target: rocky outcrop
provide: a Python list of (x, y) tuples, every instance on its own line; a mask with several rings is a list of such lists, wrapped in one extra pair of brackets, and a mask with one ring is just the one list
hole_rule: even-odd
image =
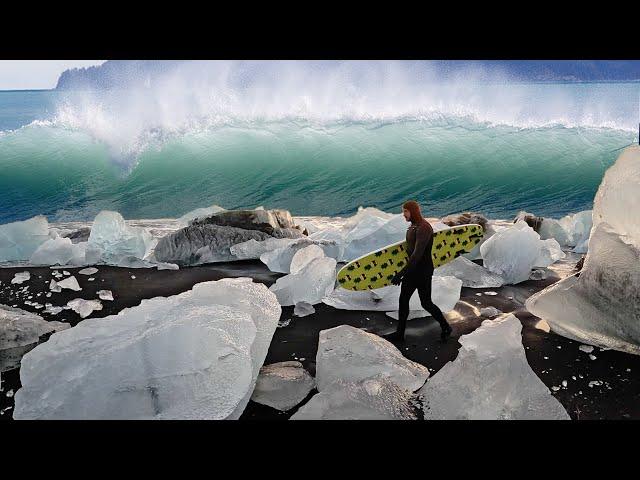
[(295, 224), (289, 212), (285, 210), (238, 210), (220, 212), (205, 218), (198, 218), (182, 229), (160, 239), (155, 249), (155, 258), (160, 261), (174, 263), (183, 266), (238, 260), (231, 252), (230, 247), (250, 240), (263, 241), (272, 238), (304, 238), (303, 234)]

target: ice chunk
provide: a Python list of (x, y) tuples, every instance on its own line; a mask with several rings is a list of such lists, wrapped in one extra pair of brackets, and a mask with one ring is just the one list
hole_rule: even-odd
[(300, 362), (296, 361), (287, 361), (264, 366), (261, 369), (251, 399), (257, 403), (269, 406), (281, 411), (285, 411), (289, 410), (297, 405), (305, 399), (309, 393), (315, 386), (315, 381), (311, 375), (305, 370)]
[(579, 348), (579, 350), (585, 352), (585, 353), (589, 353), (593, 352), (594, 348), (593, 346), (587, 345), (580, 345)]
[(570, 236), (561, 223), (556, 219), (544, 217), (538, 232), (542, 240), (555, 239), (559, 245), (564, 246), (568, 245), (570, 241)]
[(102, 211), (95, 217), (87, 245), (86, 258), (88, 264), (102, 263), (114, 265), (120, 265), (131, 257), (135, 259), (143, 259), (151, 253), (157, 242), (146, 229), (139, 227), (131, 227), (126, 224), (123, 218), (118, 212)]
[(300, 302), (296, 303), (294, 310), (294, 315), (301, 317), (307, 316), (312, 314), (315, 312), (315, 308), (310, 303), (302, 301), (303, 302)]
[(85, 258), (87, 242), (73, 244), (69, 238), (56, 237), (48, 240), (39, 246), (37, 250), (30, 256), (29, 263), (33, 265), (81, 265), (85, 264)]
[(512, 227), (499, 231), (481, 245), (481, 252), (484, 266), (493, 272), (503, 277), (505, 284), (516, 284), (529, 279), (530, 272), (538, 257), (541, 246), (539, 236), (525, 221), (520, 220)]
[(292, 416), (290, 420), (412, 420), (416, 418), (410, 404), (413, 399), (411, 392), (401, 388), (390, 379), (383, 376), (377, 376), (356, 382), (350, 382), (338, 381), (323, 391), (315, 395)]
[(97, 268), (93, 267), (88, 267), (90, 268), (85, 268), (78, 271), (79, 274), (86, 275), (92, 275), (98, 272), (99, 271)]
[(267, 238), (266, 240), (260, 241), (252, 239), (233, 245), (229, 247), (230, 253), (238, 259), (259, 259), (263, 253), (281, 249), (294, 243), (298, 240), (297, 239), (289, 238)]
[(540, 242), (540, 250), (538, 256), (534, 262), (534, 266), (539, 267), (547, 267), (559, 260), (565, 258), (566, 254), (562, 250), (557, 240), (553, 239), (548, 239)]
[(24, 221), (21, 221), (0, 225), (0, 262), (4, 262), (20, 260), (28, 260), (40, 245), (49, 239), (49, 227), (48, 222), (45, 216), (40, 215)]
[(491, 306), (483, 308), (480, 309), (480, 315), (486, 317), (493, 317), (502, 314), (500, 310), (495, 307)]
[(313, 257), (327, 256), (331, 258), (337, 259), (339, 255), (339, 249), (333, 242), (321, 241), (314, 241), (306, 239), (300, 239), (280, 248), (263, 253), (259, 258), (271, 271), (283, 273), (294, 273), (291, 269), (291, 264), (295, 255), (301, 250), (309, 249), (310, 246), (315, 248), (307, 250), (303, 257), (298, 258), (300, 263), (296, 268), (298, 268), (306, 261)]
[(49, 314), (56, 315), (62, 311), (63, 309), (63, 307), (59, 307), (51, 305), (47, 305), (43, 313), (47, 313)]
[(199, 218), (203, 218), (227, 210), (217, 205), (213, 205), (209, 207), (199, 208), (195, 209), (186, 213), (177, 219), (177, 223), (181, 226), (186, 226), (193, 220)]
[(335, 285), (336, 271), (336, 262), (333, 258), (323, 257), (313, 259), (299, 271), (277, 279), (275, 283), (269, 288), (277, 297), (282, 306), (293, 305), (303, 301), (313, 305), (321, 302), (324, 297), (332, 292)]
[(98, 290), (97, 293), (98, 294), (100, 299), (103, 300), (113, 301), (114, 300), (112, 292), (109, 290)]
[(462, 286), (472, 288), (495, 288), (503, 285), (503, 281), (502, 277), (479, 265), (462, 256), (434, 270), (434, 275), (441, 276), (452, 276), (462, 280)]
[(62, 291), (62, 289), (55, 280), (51, 279), (50, 283), (49, 288), (52, 292), (56, 292), (57, 293)]
[(586, 240), (588, 241), (592, 227), (593, 221), (593, 210), (587, 210), (563, 217), (559, 222), (568, 233), (568, 240), (567, 245), (574, 246), (582, 244)]
[(70, 327), (69, 324), (58, 322), (48, 322), (43, 319), (39, 315), (16, 308), (0, 305), (0, 372), (15, 368), (20, 365), (20, 362), (23, 355), (35, 346), (43, 335), (54, 332), (63, 330)]
[(19, 272), (15, 274), (11, 282), (13, 284), (21, 284), (26, 281), (30, 280), (30, 274), (27, 270), (23, 272)]
[(414, 391), (421, 387), (429, 375), (429, 371), (426, 367), (406, 359), (394, 345), (378, 336), (348, 325), (342, 325), (331, 329), (321, 331), (319, 335), (319, 341), (316, 359), (316, 379), (318, 390), (322, 392), (335, 382), (339, 380), (346, 382), (356, 382), (380, 374), (404, 389)]
[(387, 245), (401, 241), (405, 239), (408, 225), (402, 214), (392, 216), (387, 220), (373, 215), (364, 217), (352, 230), (347, 233), (344, 239), (344, 252), (342, 260), (346, 261), (350, 261), (368, 253), (379, 249)]
[(24, 357), (20, 374), (23, 387), (16, 393), (14, 419), (238, 419), (251, 395), (282, 310), (274, 296), (263, 284), (253, 283), (249, 277), (199, 283), (191, 290), (168, 298), (158, 297), (142, 301), (140, 305), (101, 319), (89, 319), (68, 330), (58, 333)]
[(95, 311), (102, 310), (102, 303), (98, 300), (86, 300), (81, 298), (77, 298), (68, 302), (66, 305), (81, 316), (81, 318), (85, 318), (92, 314), (94, 310)]
[[(75, 276), (70, 276), (59, 282), (57, 282), (57, 287), (68, 289), (75, 291), (81, 291), (82, 289), (79, 285)], [(50, 290), (55, 290), (50, 287)], [(52, 282), (54, 282), (53, 279)]]
[(325, 257), (324, 251), (319, 246), (315, 245), (310, 245), (299, 250), (293, 255), (289, 269), (290, 273), (297, 273), (305, 267), (308, 263), (317, 258), (321, 258)]
[(479, 328), (459, 339), (461, 347), (455, 360), (444, 365), (418, 392), (423, 398), (425, 419), (518, 419), (571, 419), (564, 408), (532, 370), (527, 362), (521, 336), (522, 324), (513, 314), (506, 314), (495, 320), (484, 320)]
[[(546, 320), (554, 332), (583, 343), (610, 348), (640, 355), (640, 270), (638, 266), (640, 255), (640, 223), (637, 216), (637, 207), (640, 203), (640, 146), (628, 147), (606, 172), (594, 199), (593, 224), (589, 241), (589, 249), (580, 272), (564, 279), (529, 297), (525, 305), (531, 313)], [(579, 223), (587, 223), (588, 217)]]
[[(390, 285), (379, 289), (368, 291), (352, 291), (341, 288), (337, 288), (321, 301), (326, 304), (338, 309), (353, 310), (378, 311), (390, 312), (398, 309), (401, 286)], [(432, 280), (432, 300), (444, 313), (453, 309), (460, 298), (462, 281), (454, 277), (433, 275)], [(423, 312), (422, 316), (430, 314), (423, 310), (420, 301), (417, 290), (412, 296), (409, 303), (410, 310)]]

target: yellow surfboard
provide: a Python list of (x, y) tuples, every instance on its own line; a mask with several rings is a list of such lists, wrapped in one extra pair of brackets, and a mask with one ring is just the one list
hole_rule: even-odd
[[(337, 277), (338, 285), (345, 289), (359, 291), (376, 289), (390, 285), (392, 277), (405, 266), (408, 257), (407, 252), (407, 241), (402, 241), (385, 247), (379, 250), (371, 252), (348, 263), (338, 272)], [(434, 268), (441, 266), (463, 254), (471, 251), (481, 240), (484, 234), (483, 226), (476, 224), (468, 224), (448, 228), (434, 233), (432, 256)]]

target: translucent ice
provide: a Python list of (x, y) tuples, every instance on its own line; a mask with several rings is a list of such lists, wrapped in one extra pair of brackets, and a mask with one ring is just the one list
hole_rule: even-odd
[[(83, 289), (79, 286), (79, 285), (75, 276), (70, 276), (72, 277), (68, 277), (63, 280), (59, 282), (57, 282), (57, 286), (61, 288), (69, 289), (75, 291), (79, 291)], [(49, 288), (52, 290), (54, 289)]]
[(347, 325), (343, 325), (330, 329), (321, 331), (319, 337), (318, 351), (316, 357), (316, 378), (317, 388), (321, 392), (328, 388), (331, 384), (339, 380), (346, 382), (357, 382), (376, 375), (381, 375), (387, 378), (403, 389), (414, 391), (421, 387), (429, 375), (429, 371), (426, 367), (406, 359), (394, 345), (378, 336)]
[(94, 312), (92, 311), (102, 310), (102, 303), (98, 300), (86, 300), (81, 298), (77, 298), (68, 302), (67, 306), (80, 315), (81, 318), (86, 318)]
[(413, 397), (410, 392), (400, 387), (388, 378), (381, 375), (356, 382), (350, 382), (338, 381), (319, 393), (315, 395), (292, 416), (290, 420), (412, 420), (416, 418), (410, 404)]
[(79, 274), (86, 275), (92, 275), (98, 272), (99, 271), (97, 268), (93, 267), (88, 267), (90, 268), (85, 268), (78, 271)]
[[(295, 273), (291, 271), (291, 264), (295, 255), (301, 250), (307, 249), (305, 255), (299, 258), (298, 262), (302, 263), (312, 256), (318, 257), (325, 256), (332, 258), (337, 259), (339, 255), (339, 250), (335, 243), (326, 241), (321, 241), (316, 244), (314, 240), (300, 239), (282, 247), (262, 254), (259, 258), (271, 271), (283, 273)], [(310, 250), (309, 247), (315, 247)]]
[(100, 299), (103, 300), (112, 301), (114, 300), (112, 292), (109, 290), (98, 290), (97, 293)]
[(122, 217), (118, 212), (108, 211), (102, 211), (95, 217), (88, 242), (86, 256), (87, 264), (101, 263), (115, 265), (120, 265), (131, 257), (135, 259), (145, 259), (151, 252), (157, 242), (147, 230), (141, 227), (132, 227), (127, 225)]
[(300, 270), (296, 272), (277, 279), (275, 283), (269, 288), (277, 297), (282, 306), (293, 305), (303, 301), (313, 305), (321, 302), (324, 297), (332, 292), (335, 285), (336, 271), (336, 259), (325, 257), (319, 257), (312, 260), (308, 263)]
[(534, 266), (539, 267), (547, 267), (559, 260), (565, 258), (566, 254), (562, 250), (560, 245), (556, 239), (552, 238), (553, 239), (547, 239), (540, 242), (540, 250), (538, 256), (534, 262)]
[(158, 297), (142, 301), (139, 306), (124, 309), (118, 314), (99, 319), (89, 319), (66, 331), (55, 334), (46, 342), (24, 356), (20, 374), (23, 387), (16, 393), (14, 419), (237, 419), (244, 409), (252, 393), (282, 310), (274, 295), (262, 284), (253, 283), (249, 277), (199, 283), (189, 291), (168, 298)]
[(582, 211), (572, 215), (568, 215), (562, 218), (559, 222), (568, 234), (568, 238), (567, 245), (574, 246), (579, 245), (589, 238), (593, 222), (593, 210), (588, 210), (586, 211)]
[(434, 270), (434, 275), (441, 276), (452, 276), (462, 280), (462, 286), (472, 288), (493, 288), (503, 286), (503, 280), (501, 276), (462, 256)]
[(20, 365), (20, 362), (23, 355), (37, 344), (42, 336), (49, 333), (66, 329), (70, 327), (70, 324), (59, 322), (48, 322), (38, 315), (16, 308), (0, 305), (0, 372), (15, 368)]
[[(390, 285), (379, 289), (368, 291), (352, 291), (341, 288), (337, 288), (321, 301), (326, 304), (338, 309), (376, 311), (397, 311), (401, 286)], [(432, 301), (444, 312), (448, 312), (454, 308), (460, 297), (462, 281), (454, 277), (448, 276), (434, 276), (432, 278)], [(412, 296), (409, 303), (410, 310), (423, 312), (420, 316), (429, 315), (421, 306), (417, 290)]]
[(200, 208), (190, 211), (177, 219), (178, 224), (181, 226), (186, 226), (194, 219), (206, 217), (219, 212), (226, 211), (225, 209), (217, 205), (213, 205), (209, 207)]
[(342, 260), (349, 261), (390, 244), (401, 241), (405, 239), (408, 224), (402, 214), (392, 216), (388, 221), (375, 215), (366, 216), (350, 231), (346, 235), (344, 241), (345, 246)]
[(264, 366), (261, 369), (252, 395), (251, 400), (260, 404), (266, 405), (281, 411), (287, 411), (294, 407), (304, 400), (315, 385), (315, 381), (311, 375), (305, 370), (300, 362), (296, 361), (287, 361)]
[(302, 317), (310, 315), (314, 313), (315, 312), (315, 308), (310, 303), (302, 301), (303, 302), (300, 302), (296, 303), (294, 310), (294, 315), (300, 317)]
[(48, 222), (45, 216), (40, 215), (27, 220), (0, 225), (0, 262), (20, 260), (28, 260), (40, 245), (49, 239), (49, 227)]
[(52, 292), (56, 292), (57, 293), (62, 291), (62, 289), (55, 280), (51, 279), (49, 286), (49, 288)]
[(477, 330), (460, 338), (461, 347), (455, 360), (444, 365), (419, 391), (423, 399), (425, 419), (511, 419), (515, 420), (536, 419), (570, 419), (565, 409), (528, 365), (522, 342), (520, 321), (512, 314), (506, 314), (494, 320), (484, 320)]
[(568, 245), (570, 240), (570, 236), (561, 223), (556, 219), (544, 217), (538, 232), (542, 240), (550, 239), (554, 239), (562, 246)]
[(311, 261), (317, 258), (325, 257), (324, 251), (319, 246), (315, 245), (310, 245), (299, 250), (293, 255), (289, 269), (289, 273), (296, 273), (302, 269)]
[(85, 242), (73, 244), (69, 238), (58, 237), (48, 240), (39, 246), (30, 258), (29, 263), (33, 265), (82, 265), (86, 262), (85, 258), (87, 243)]
[(30, 274), (27, 270), (23, 272), (19, 272), (15, 274), (11, 281), (12, 284), (21, 284), (26, 281), (30, 280)]
[(528, 279), (531, 270), (539, 256), (541, 244), (539, 235), (523, 221), (519, 220), (514, 226), (499, 231), (481, 245), (481, 251), (484, 267), (503, 277), (505, 284), (516, 284)]
[(640, 223), (638, 219), (637, 208), (640, 203), (640, 147), (628, 147), (606, 172), (594, 199), (593, 224), (589, 241), (589, 249), (580, 272), (564, 279), (529, 297), (525, 305), (530, 312), (547, 321), (555, 333), (585, 343), (640, 354), (640, 267)]
[(230, 252), (237, 259), (259, 259), (262, 254), (275, 250), (283, 248), (297, 241), (296, 239), (288, 238), (268, 238), (265, 240), (260, 241), (252, 239), (230, 246)]

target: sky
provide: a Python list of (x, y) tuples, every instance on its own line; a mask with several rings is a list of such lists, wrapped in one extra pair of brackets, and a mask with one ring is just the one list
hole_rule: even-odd
[(0, 60), (0, 90), (50, 89), (55, 88), (59, 75), (65, 70), (70, 68), (85, 67), (104, 63), (104, 60)]

